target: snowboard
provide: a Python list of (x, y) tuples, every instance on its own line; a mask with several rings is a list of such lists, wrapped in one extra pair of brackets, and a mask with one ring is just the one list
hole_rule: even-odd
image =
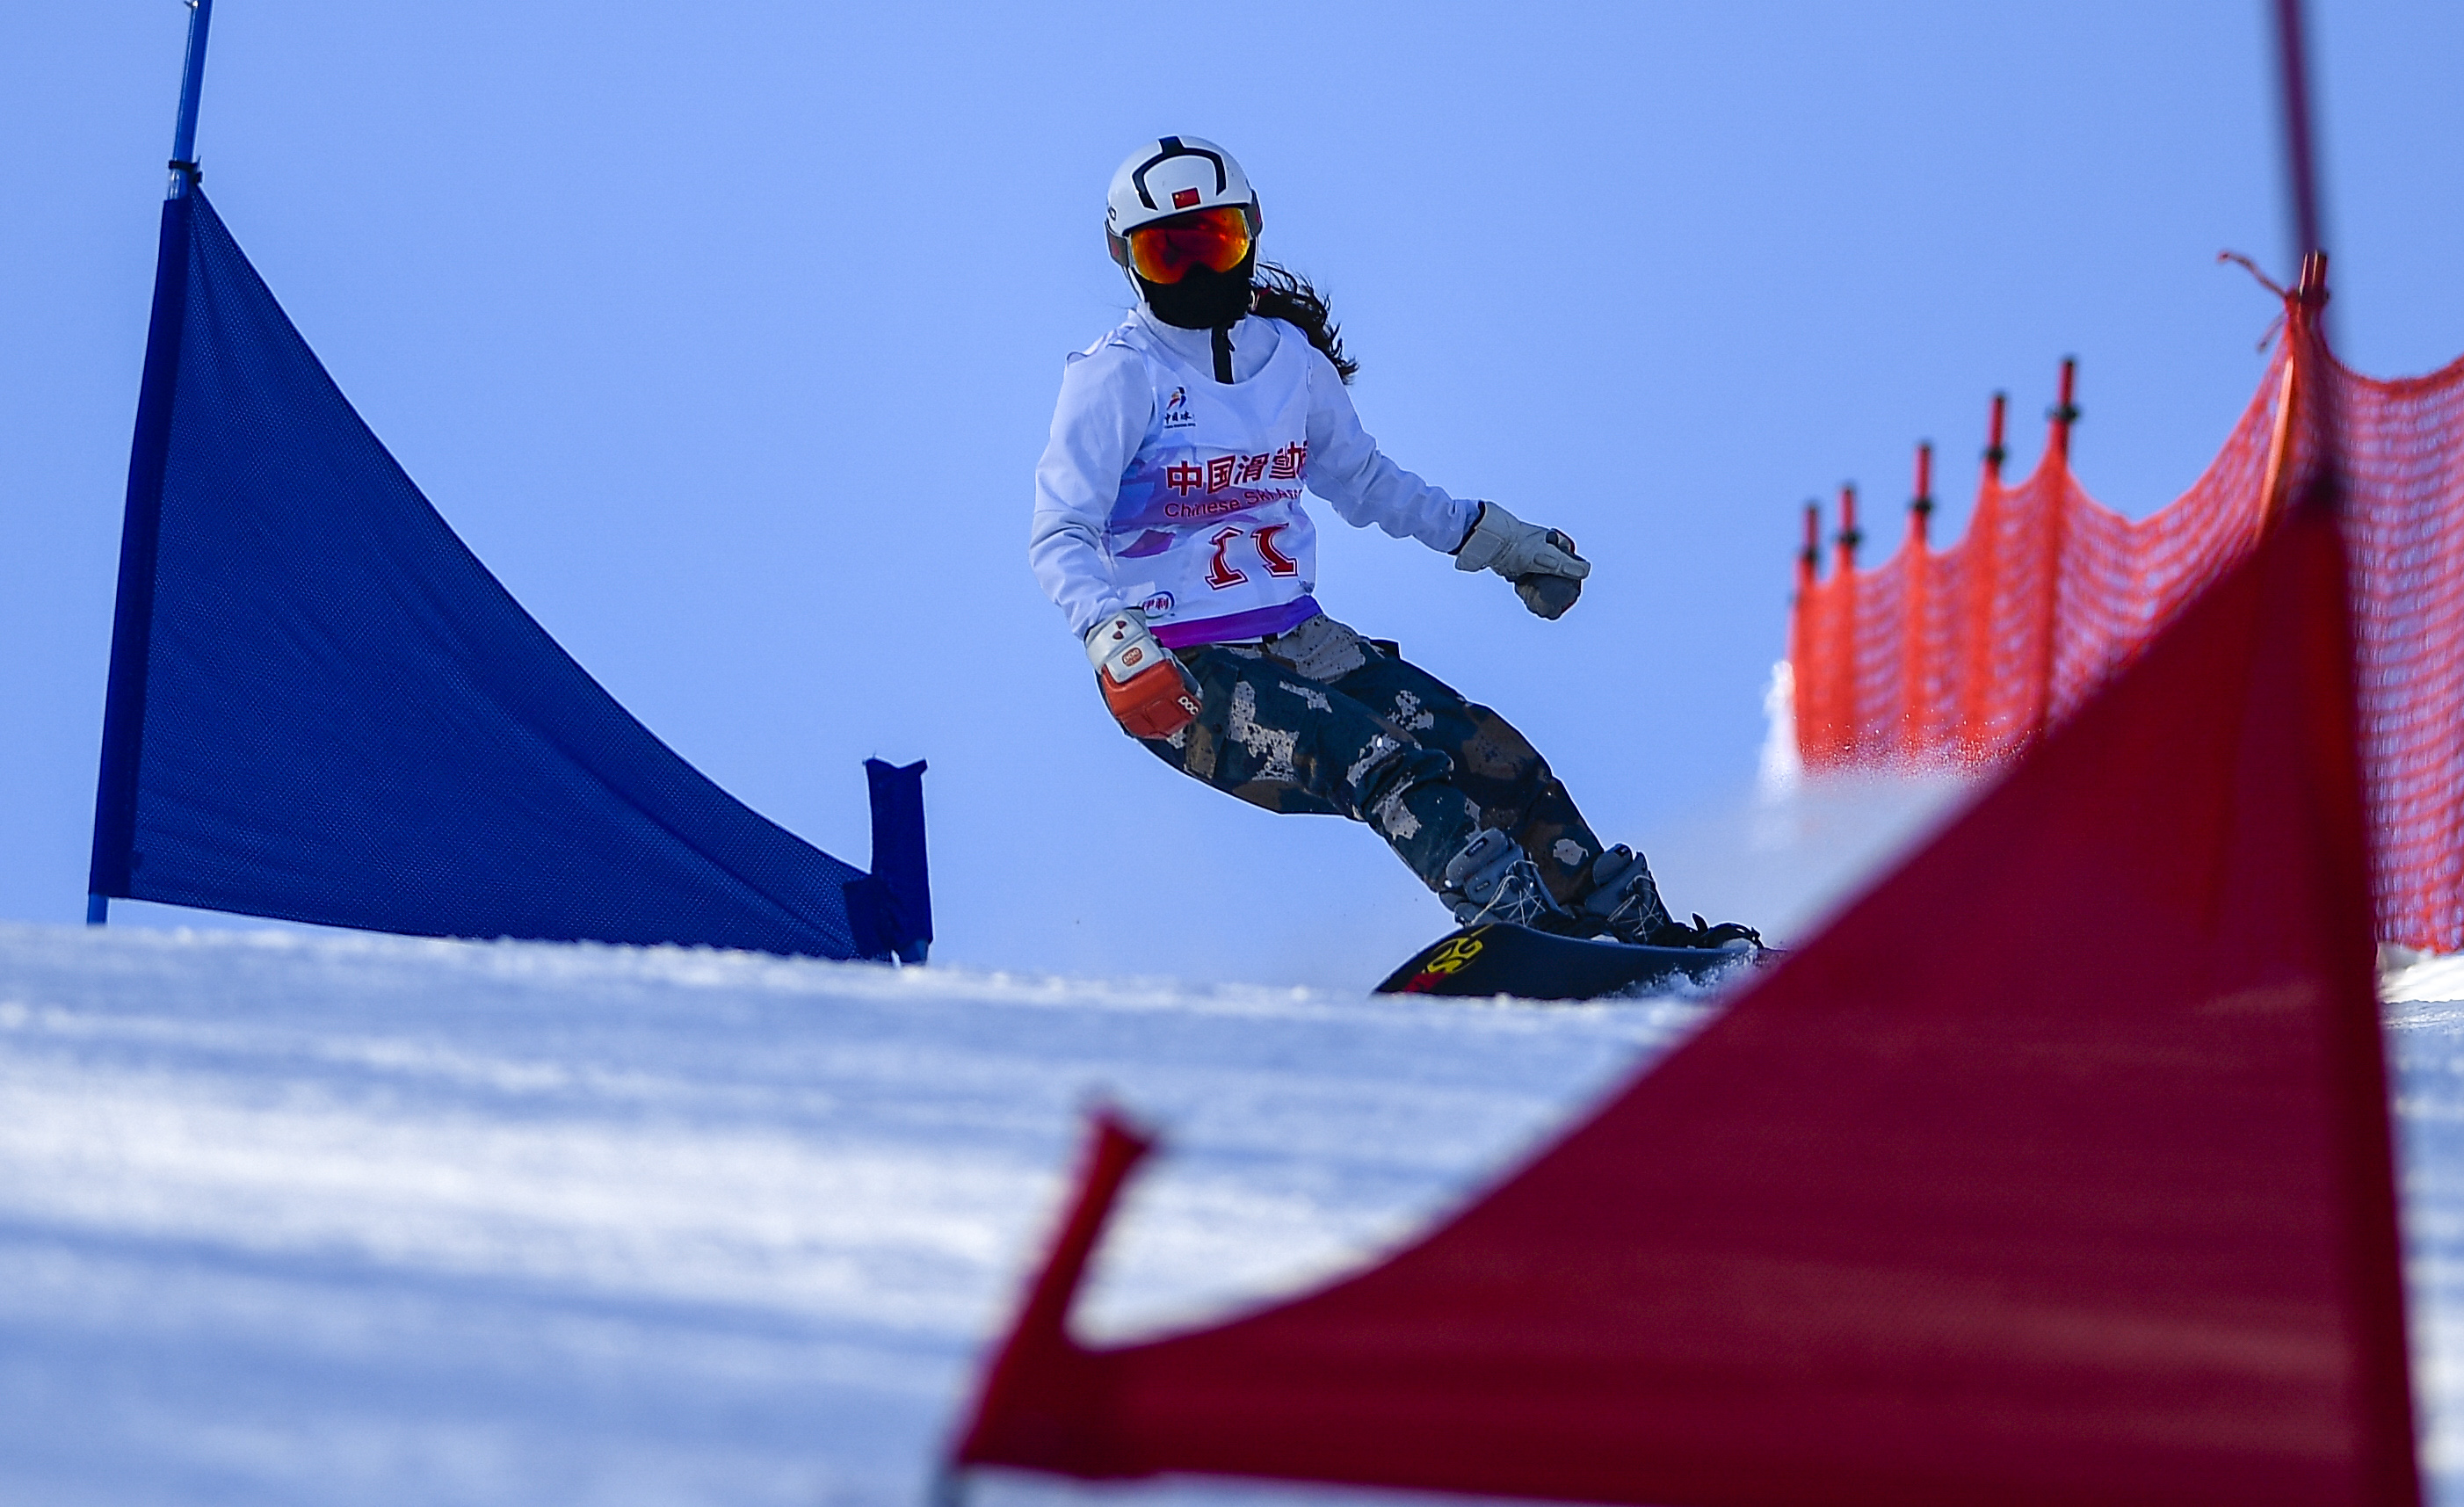
[(1602, 940), (1569, 938), (1512, 924), (1483, 924), (1456, 930), (1419, 952), (1377, 986), (1376, 994), (1468, 996), (1508, 995), (1540, 1000), (1589, 999), (1683, 979), (1702, 985), (1755, 960), (1760, 950), (1744, 941), (1720, 949), (1654, 948)]

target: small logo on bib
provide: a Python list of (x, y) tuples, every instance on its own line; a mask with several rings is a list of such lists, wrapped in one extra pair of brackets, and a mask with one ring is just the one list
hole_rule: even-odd
[(1187, 391), (1184, 387), (1175, 387), (1164, 405), (1162, 426), (1166, 429), (1192, 427), (1197, 425), (1197, 418), (1189, 408)]

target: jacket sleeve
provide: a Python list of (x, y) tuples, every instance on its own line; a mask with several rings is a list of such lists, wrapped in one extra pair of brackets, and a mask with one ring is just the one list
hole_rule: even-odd
[(1443, 553), (1461, 546), (1481, 507), (1477, 500), (1457, 498), (1395, 465), (1364, 430), (1341, 379), (1322, 353), (1311, 351), (1308, 428), (1308, 488), (1330, 503), (1340, 517), (1356, 528), (1375, 524), (1393, 536), (1411, 536)]
[(1096, 622), (1126, 605), (1113, 581), (1104, 544), (1105, 530), (1123, 477), (1152, 421), (1155, 397), (1140, 356), (1126, 347), (1108, 343), (1068, 357), (1047, 445), (1036, 471), (1036, 494), (1028, 549), (1029, 563), (1047, 597), (1061, 608), (1072, 631), (1082, 638)]

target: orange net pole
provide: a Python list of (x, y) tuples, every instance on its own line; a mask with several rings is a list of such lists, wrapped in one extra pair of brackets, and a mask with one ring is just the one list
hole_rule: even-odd
[(1984, 632), (1959, 633), (1959, 623), (1987, 621), (1993, 590), (1993, 545), (1999, 518), (2004, 510), (2002, 470), (2006, 457), (2007, 394), (1997, 393), (1992, 398), (1989, 423), (1989, 442), (1984, 451), (1968, 548), (1946, 553), (1938, 574), (1945, 581), (1952, 611), (1927, 624), (1934, 637), (1934, 652), (1950, 658), (1954, 711), (1951, 724), (1952, 744), (1947, 751), (1960, 766), (1975, 765), (1991, 756), (1986, 691), (1993, 682), (1991, 638)]
[(1911, 763), (1925, 760), (1932, 748), (1937, 692), (1929, 652), (1931, 637), (1925, 612), (1930, 599), (1928, 521), (1933, 505), (1930, 486), (1932, 447), (1922, 443), (1917, 449), (1915, 483), (1909, 508), (1909, 529), (1903, 549), (1907, 576), (1903, 612), (1901, 682), (1898, 708), (1901, 756)]
[(2001, 474), (2004, 404), (1998, 395), (1972, 517), (1965, 538), (1937, 550), (1919, 510), (1904, 546), (1881, 567), (1857, 571), (1849, 545), (1827, 581), (1803, 568), (1792, 641), (1801, 754), (1809, 771), (1862, 766), (1986, 765), (2010, 758), (2072, 712), (2193, 597), (2252, 547), (2321, 465), (2325, 414), (2336, 416), (2343, 446), (2344, 521), (2353, 565), (2364, 765), (2375, 832), (2380, 932), (2385, 939), (2441, 951), (2464, 950), (2464, 360), (2427, 377), (2377, 382), (2337, 362), (2318, 327), (2324, 276), (2311, 275), (2288, 298), (2287, 333), (2244, 413), (2205, 472), (2173, 504), (2136, 523), (2100, 505), (2079, 487), (2067, 465), (2074, 395), (2066, 379), (2043, 459), (2026, 479), (2007, 485)]
[(2034, 613), (2040, 670), (2035, 684), (2035, 700), (2027, 717), (2023, 736), (2032, 740), (2050, 725), (2062, 612), (2063, 555), (2072, 534), (2069, 524), (2076, 509), (2069, 462), (2071, 428), (2079, 413), (2075, 404), (2076, 360), (2065, 358), (2060, 370), (2057, 404), (2050, 413), (2047, 450), (2032, 482), (2049, 494), (2038, 503), (2036, 514), (2047, 536), (2041, 548), (2043, 566), (2035, 575), (2037, 603)]
[(1861, 662), (1871, 651), (1871, 638), (1859, 619), (1860, 606), (1869, 594), (1857, 570), (1857, 550), (1862, 536), (1857, 526), (1856, 491), (1852, 485), (1842, 484), (1838, 493), (1839, 528), (1834, 538), (1835, 553), (1833, 574), (1824, 596), (1830, 599), (1827, 622), (1838, 644), (1834, 662), (1835, 688), (1827, 712), (1842, 752), (1854, 755), (1861, 747), (1859, 738), (1870, 704), (1869, 688)]
[(1805, 731), (1822, 725), (1825, 713), (1817, 699), (1818, 689), (1832, 679), (1815, 663), (1830, 644), (1831, 638), (1815, 620), (1826, 601), (1815, 590), (1818, 581), (1820, 519), (1818, 504), (1809, 502), (1804, 509), (1804, 542), (1798, 557), (1796, 591), (1793, 601), (1790, 658), (1793, 673), (1793, 716), (1799, 734), (1801, 757), (1815, 756), (1805, 752), (1817, 746)]

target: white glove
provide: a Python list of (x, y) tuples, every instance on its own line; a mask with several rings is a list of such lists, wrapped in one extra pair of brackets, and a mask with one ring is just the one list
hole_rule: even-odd
[(1483, 502), (1482, 511), (1455, 554), (1458, 571), (1492, 570), (1515, 583), (1518, 594), (1531, 611), (1549, 620), (1561, 616), (1580, 594), (1578, 582), (1590, 574), (1591, 564), (1575, 554), (1572, 538), (1558, 531), (1524, 523), (1494, 502)]

